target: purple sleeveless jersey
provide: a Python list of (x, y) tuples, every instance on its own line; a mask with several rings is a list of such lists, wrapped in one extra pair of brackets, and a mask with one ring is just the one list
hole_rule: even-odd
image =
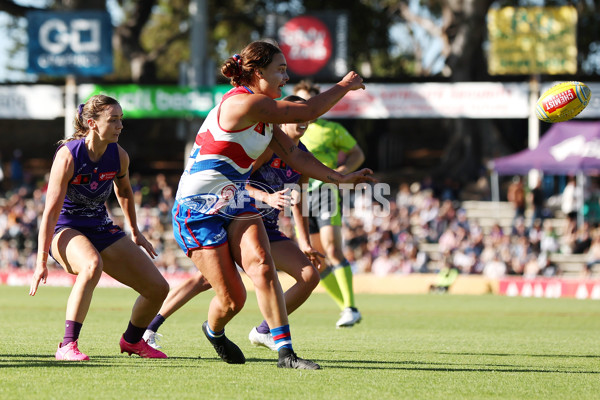
[(75, 228), (80, 228), (97, 231), (118, 228), (112, 224), (107, 212), (105, 204), (112, 192), (113, 181), (120, 170), (120, 163), (118, 147), (116, 143), (109, 144), (105, 152), (98, 162), (92, 162), (89, 157), (84, 139), (70, 141), (64, 144), (70, 151), (74, 159), (74, 174), (69, 183), (63, 205), (55, 231), (56, 232), (66, 227)]
[[(264, 164), (257, 170), (252, 173), (249, 180), (251, 185), (259, 189), (268, 191), (270, 194), (284, 189), (286, 184), (296, 184), (300, 178), (301, 174), (293, 169), (275, 154), (273, 154), (270, 160)], [(261, 211), (264, 224), (270, 238), (274, 237), (269, 231), (279, 231), (278, 222), (279, 210), (270, 207), (265, 205), (268, 209)], [(308, 151), (304, 145), (300, 142), (297, 147), (303, 151)]]

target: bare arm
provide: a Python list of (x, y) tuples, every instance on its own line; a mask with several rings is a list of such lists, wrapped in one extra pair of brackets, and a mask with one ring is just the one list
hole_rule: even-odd
[(357, 145), (356, 145), (346, 153), (346, 158), (344, 162), (335, 169), (339, 172), (345, 174), (352, 172), (358, 169), (363, 162), (364, 162), (365, 158), (364, 154), (361, 148)]
[(273, 137), (269, 146), (280, 157), (290, 166), (304, 175), (320, 180), (326, 183), (340, 184), (341, 183), (350, 183), (373, 182), (374, 180), (371, 176), (372, 170), (366, 168), (350, 174), (344, 175), (329, 168), (315, 158), (311, 153), (300, 150), (294, 143), (278, 126), (274, 126)]
[(310, 239), (308, 225), (308, 217), (301, 211), (305, 210), (308, 211), (307, 200), (307, 193), (305, 193), (303, 185), (308, 184), (308, 178), (303, 176), (302, 176), (298, 182), (302, 192), (298, 192), (298, 199), (294, 199), (292, 206), (293, 218), (295, 224), (297, 228), (297, 237), (299, 246), (302, 250), (303, 247), (310, 246)]
[[(283, 210), (285, 206), (289, 205), (291, 198), (287, 190), (282, 190), (277, 192), (271, 193), (268, 192), (255, 183), (250, 180), (245, 187), (251, 197), (276, 209)], [(271, 149), (267, 148), (259, 158), (257, 158), (253, 164), (253, 171), (257, 171), (261, 166), (270, 161), (273, 154)]]
[(277, 124), (286, 123), (296, 123), (313, 120), (330, 110), (346, 93), (352, 90), (365, 89), (360, 76), (354, 72), (349, 72), (341, 81), (327, 90), (303, 103), (296, 103), (284, 101), (277, 101), (265, 95), (258, 94), (236, 95), (223, 102), (219, 121), (224, 128), (230, 130), (242, 129), (257, 122), (264, 122)]
[(307, 194), (304, 189), (308, 181), (308, 177), (302, 176), (298, 182), (302, 192), (293, 192), (298, 194), (298, 198), (293, 200), (292, 207), (293, 217), (294, 223), (297, 228), (297, 238), (298, 246), (303, 253), (308, 257), (311, 262), (316, 268), (320, 268), (321, 260), (319, 257), (323, 258), (326, 257), (311, 246), (310, 239), (308, 217), (302, 210), (308, 210), (307, 199)]
[(115, 194), (119, 203), (119, 204), (123, 211), (124, 217), (132, 232), (132, 240), (138, 245), (144, 248), (151, 258), (154, 258), (157, 254), (151, 243), (147, 241), (143, 234), (138, 229), (134, 197), (128, 173), (129, 161), (129, 157), (125, 150), (119, 145), (119, 156), (121, 165), (121, 169), (114, 180)]
[(36, 263), (36, 268), (33, 276), (29, 294), (33, 296), (36, 292), (40, 282), (45, 283), (48, 275), (47, 264), (48, 254), (51, 244), (55, 227), (61, 212), (69, 181), (73, 177), (74, 171), (74, 160), (68, 148), (62, 147), (57, 153), (51, 168), (46, 196), (45, 205), (40, 224), (38, 236), (38, 251)]

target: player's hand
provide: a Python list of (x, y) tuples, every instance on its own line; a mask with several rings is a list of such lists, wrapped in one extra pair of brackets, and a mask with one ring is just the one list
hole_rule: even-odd
[(278, 210), (282, 210), (285, 208), (290, 206), (292, 197), (291, 197), (289, 188), (288, 188), (269, 194), (266, 198), (264, 202), (270, 206)]
[(365, 89), (365, 86), (364, 86), (362, 77), (355, 72), (351, 71), (342, 79), (341, 83), (345, 86), (349, 87), (350, 91), (351, 90)]
[(326, 257), (315, 249), (309, 244), (304, 244), (300, 246), (302, 251), (317, 270), (320, 270), (322, 264), (322, 260)]
[(141, 232), (136, 232), (138, 233), (132, 233), (132, 239), (136, 245), (137, 245), (143, 248), (149, 255), (152, 259), (153, 259), (158, 256), (158, 255), (152, 244), (149, 242)]
[(33, 296), (36, 294), (38, 287), (41, 281), (45, 285), (48, 275), (48, 270), (46, 265), (46, 261), (41, 258), (42, 256), (38, 254), (38, 258), (36, 262), (36, 267), (32, 279), (30, 287), (29, 296)]
[(352, 183), (356, 184), (361, 183), (372, 183), (376, 182), (376, 179), (372, 177), (373, 171), (367, 168), (362, 169), (349, 174), (343, 175), (339, 183)]

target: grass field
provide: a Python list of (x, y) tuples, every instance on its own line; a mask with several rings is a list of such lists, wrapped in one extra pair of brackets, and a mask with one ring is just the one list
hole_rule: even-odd
[(332, 301), (325, 294), (316, 294), (290, 318), (294, 346), (299, 355), (319, 362), (323, 369), (318, 371), (281, 370), (276, 367), (276, 354), (270, 350), (252, 347), (246, 338), (250, 328), (261, 321), (254, 294), (250, 292), (246, 306), (227, 327), (227, 335), (241, 347), (247, 358), (246, 365), (228, 365), (219, 360), (201, 332), (201, 323), (205, 320), (210, 293), (200, 295), (168, 320), (162, 327), (167, 360), (148, 360), (119, 354), (118, 341), (126, 326), (135, 295), (132, 290), (98, 288), (80, 338), (80, 349), (92, 357), (88, 363), (68, 363), (54, 361), (54, 352), (62, 334), (68, 288), (42, 287), (34, 298), (27, 296), (28, 288), (0, 286), (0, 399), (80, 398), (85, 399), (469, 399), (600, 399), (600, 302), (591, 300), (511, 298), (495, 296), (417, 295), (359, 295), (357, 300), (364, 317), (363, 322), (351, 329), (334, 329), (338, 313)]

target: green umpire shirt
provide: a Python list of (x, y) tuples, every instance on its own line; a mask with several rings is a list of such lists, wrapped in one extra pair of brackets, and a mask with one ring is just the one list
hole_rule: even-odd
[[(339, 151), (348, 152), (358, 143), (340, 123), (319, 119), (309, 125), (305, 133), (301, 139), (301, 141), (316, 158), (328, 167), (334, 169), (338, 166), (338, 155)], [(319, 187), (324, 182), (310, 178), (309, 183), (309, 192)]]

